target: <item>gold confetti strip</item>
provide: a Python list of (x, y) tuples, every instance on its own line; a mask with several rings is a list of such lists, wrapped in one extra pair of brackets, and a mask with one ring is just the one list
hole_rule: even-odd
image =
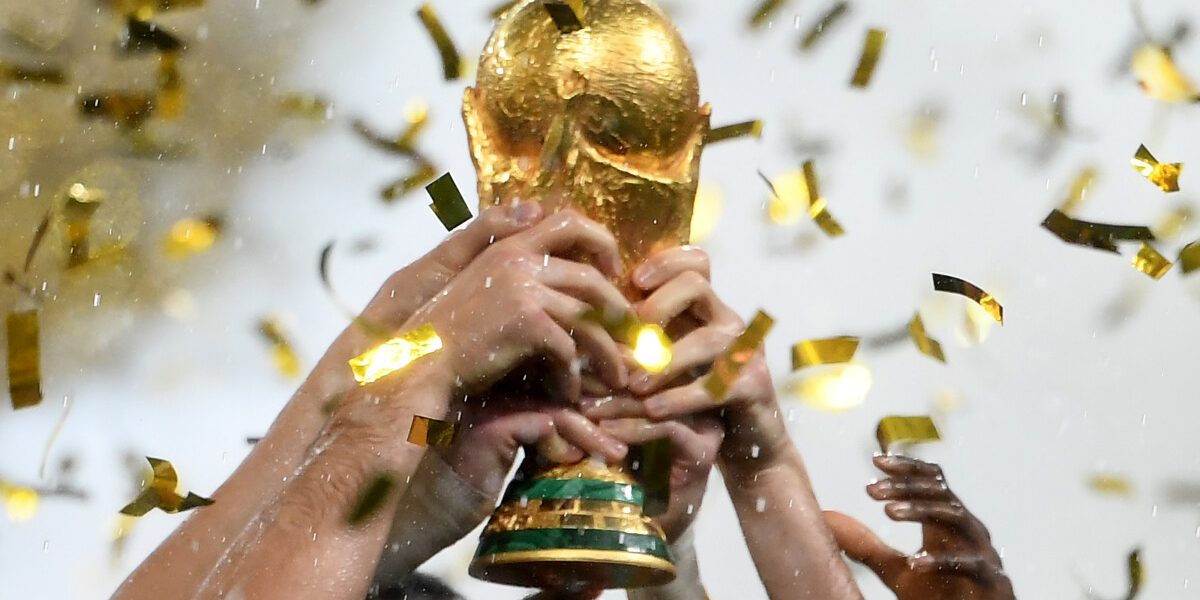
[(413, 172), (385, 187), (381, 192), (381, 197), (390, 202), (396, 199), (407, 195), (433, 181), (437, 176), (438, 169), (431, 163), (420, 161)]
[(1073, 181), (1069, 192), (1067, 196), (1060, 205), (1058, 210), (1065, 214), (1070, 214), (1076, 211), (1082, 204), (1086, 198), (1088, 192), (1095, 181), (1097, 174), (1095, 168), (1089, 166), (1081, 170)]
[(105, 91), (81, 97), (79, 104), (81, 114), (87, 117), (105, 117), (113, 119), (114, 123), (130, 129), (135, 129), (155, 111), (155, 98), (150, 94), (145, 92)]
[[(1138, 596), (1145, 581), (1145, 573), (1141, 558), (1141, 548), (1134, 548), (1128, 555), (1126, 561), (1126, 567), (1128, 579), (1128, 588), (1125, 595), (1122, 600), (1135, 600)], [(1098, 596), (1090, 594), (1088, 596), (1090, 600), (1099, 600)]]
[(928, 160), (934, 158), (937, 153), (937, 131), (941, 121), (940, 111), (927, 109), (914, 116), (908, 126), (907, 144), (910, 151), (920, 158)]
[(1096, 473), (1089, 477), (1087, 483), (1088, 487), (1094, 491), (1103, 494), (1126, 497), (1133, 497), (1133, 486), (1127, 479), (1121, 476), (1109, 473)]
[(974, 301), (982, 308), (998, 323), (1003, 325), (1003, 308), (996, 299), (973, 284), (956, 277), (936, 273), (932, 274), (934, 290), (961, 295)]
[(458, 427), (456, 423), (444, 421), (418, 415), (414, 415), (407, 438), (408, 442), (419, 446), (444, 448), (452, 445), (458, 432)]
[(806, 33), (802, 38), (799, 45), (803, 51), (811, 51), (824, 37), (825, 33), (843, 17), (847, 14), (849, 7), (849, 3), (844, 1), (840, 1), (831, 6)]
[(371, 129), (362, 119), (355, 119), (352, 124), (355, 131), (367, 141), (376, 147), (387, 152), (405, 155), (414, 155), (416, 151), (416, 140), (428, 124), (429, 118), (428, 104), (421, 100), (413, 100), (406, 105), (405, 114), (408, 124), (405, 130), (398, 136), (391, 138), (380, 134)]
[(186, 96), (183, 82), (183, 78), (178, 66), (178, 53), (166, 53), (159, 56), (157, 84), (157, 93), (154, 103), (154, 115), (164, 119), (176, 119), (183, 115), (186, 108)]
[(445, 80), (450, 81), (458, 79), (463, 73), (463, 65), (456, 47), (443, 26), (431, 3), (426, 2), (420, 8), (417, 14), (436, 46), (441, 58)]
[(1182, 274), (1186, 275), (1196, 270), (1200, 269), (1200, 239), (1187, 245), (1181, 250), (1177, 259), (1181, 268)]
[(862, 339), (848, 335), (829, 338), (804, 340), (792, 346), (792, 371), (812, 366), (828, 364), (846, 363), (852, 360)]
[(164, 512), (172, 514), (213, 504), (213, 500), (189, 492), (186, 497), (180, 496), (176, 491), (178, 479), (175, 469), (169, 461), (150, 457), (146, 457), (152, 468), (152, 480), (146, 484), (136, 498), (120, 510), (121, 514), (137, 517), (143, 516), (151, 510), (157, 508)]
[(1164, 192), (1170, 193), (1179, 191), (1178, 178), (1183, 167), (1183, 163), (1160, 163), (1144, 145), (1140, 145), (1131, 161), (1133, 168)]
[(0, 81), (19, 83), (31, 83), (61, 85), (66, 82), (66, 74), (61, 68), (44, 66), (32, 67), (19, 66), (0, 61)]
[(1188, 225), (1194, 216), (1194, 210), (1190, 205), (1184, 204), (1179, 204), (1172, 208), (1152, 229), (1157, 239), (1165, 241), (1170, 240), (1178, 236)]
[(111, 530), (110, 560), (115, 565), (123, 558), (126, 547), (134, 525), (136, 524), (136, 518), (128, 515), (120, 514), (115, 521)]
[(490, 10), (489, 14), (492, 19), (499, 19), (507, 12), (518, 4), (521, 0), (510, 0), (497, 5)]
[(278, 100), (278, 105), (281, 111), (288, 115), (318, 122), (328, 121), (333, 115), (333, 105), (326, 99), (318, 95), (295, 93), (282, 95)]
[(880, 420), (877, 427), (876, 436), (882, 452), (888, 455), (892, 446), (896, 444), (910, 444), (934, 441), (942, 439), (931, 417), (925, 416), (887, 416)]
[(572, 33), (584, 28), (584, 9), (583, 0), (541, 0), (542, 6), (548, 13), (558, 29), (563, 34)]
[(153, 22), (130, 15), (126, 20), (126, 28), (122, 31), (118, 44), (119, 50), (127, 54), (136, 54), (154, 52), (165, 52), (170, 53), (182, 51), (186, 48), (185, 44), (177, 37)]
[(760, 120), (752, 120), (715, 128), (709, 131), (705, 137), (705, 144), (707, 145), (742, 137), (748, 137), (761, 138), (763, 129), (763, 122)]
[(863, 50), (851, 81), (851, 87), (865, 88), (870, 82), (884, 47), (887, 35), (885, 31), (878, 29), (869, 29), (864, 40)]
[(768, 216), (771, 221), (780, 225), (789, 225), (794, 223), (804, 215), (810, 203), (803, 173), (798, 169), (784, 174), (773, 180), (769, 179), (763, 172), (759, 171), (758, 175), (766, 184), (771, 192), (771, 196), (768, 202)]
[(30, 520), (36, 515), (40, 498), (38, 491), (32, 488), (15, 485), (0, 481), (0, 499), (3, 499), (8, 520), (14, 523), (24, 522)]
[(1156, 280), (1160, 279), (1172, 268), (1173, 263), (1166, 258), (1153, 247), (1149, 243), (1143, 242), (1137, 254), (1133, 257), (1132, 262), (1133, 267)]
[(281, 323), (277, 319), (271, 318), (261, 318), (258, 323), (258, 330), (260, 334), (270, 345), (271, 361), (276, 370), (288, 378), (295, 378), (301, 375), (301, 363), (290, 341), (284, 333)]
[(399, 337), (394, 338), (350, 360), (349, 363), (356, 381), (360, 385), (369, 384), (403, 368), (419, 358), (442, 349), (442, 341), (431, 324), (425, 324)]
[(945, 364), (946, 361), (941, 344), (927, 334), (924, 324), (918, 311), (909, 322), (907, 326), (908, 330), (908, 335), (920, 352)]
[(221, 218), (214, 216), (200, 218), (184, 218), (177, 221), (173, 224), (164, 242), (164, 251), (170, 259), (179, 260), (205, 252), (211, 248), (218, 238), (223, 228), (223, 222)]
[(672, 360), (673, 354), (671, 341), (667, 336), (662, 327), (656, 324), (644, 324), (637, 331), (634, 340), (632, 355), (636, 362), (649, 373), (659, 373), (666, 369)]
[(763, 0), (754, 10), (749, 20), (749, 26), (753, 28), (757, 28), (766, 24), (789, 0)]
[(1086, 246), (1111, 252), (1118, 254), (1117, 241), (1152, 241), (1156, 239), (1149, 227), (1139, 226), (1103, 224), (1079, 220), (1070, 217), (1055, 208), (1042, 223), (1042, 226), (1067, 243)]
[(803, 171), (805, 186), (810, 203), (808, 209), (809, 216), (828, 237), (837, 237), (844, 234), (844, 229), (828, 211), (826, 205), (826, 200), (819, 194), (818, 182), (813, 161), (811, 159), (805, 161), (803, 165)]
[(27, 273), (31, 266), (38, 250), (49, 228), (52, 210), (48, 210), (43, 217), (35, 231), (29, 247), (26, 253), (23, 265), (23, 271)]
[(10, 312), (6, 318), (7, 354), (7, 367), (10, 397), (14, 410), (38, 405), (43, 399), (41, 385), (39, 315), (36, 310)]
[(363, 523), (379, 511), (386, 501), (389, 495), (395, 487), (396, 483), (391, 475), (385, 473), (374, 476), (361, 491), (355, 505), (347, 517), (347, 524), (353, 526)]
[(742, 368), (754, 357), (774, 323), (774, 319), (766, 313), (759, 310), (744, 331), (736, 338), (728, 349), (714, 362), (711, 373), (705, 378), (704, 385), (707, 392), (717, 401), (722, 401), (736, 380)]
[(1065, 91), (1059, 90), (1052, 95), (1051, 102), (1051, 112), (1050, 127), (1052, 131), (1060, 133), (1065, 132), (1069, 129), (1067, 114), (1067, 95)]
[(449, 173), (445, 174), (425, 187), (432, 200), (430, 207), (446, 229), (449, 232), (473, 217), (460, 191)]
[(719, 220), (723, 202), (723, 197), (720, 188), (712, 184), (701, 183), (697, 191), (694, 203), (689, 235), (689, 244), (699, 244), (706, 240), (714, 231)]
[(1200, 94), (1190, 81), (1185, 78), (1175, 63), (1168, 49), (1155, 44), (1147, 44), (1138, 49), (1134, 54), (1131, 61), (1131, 68), (1143, 91), (1152, 98), (1169, 103), (1187, 103), (1200, 102)]
[(105, 199), (104, 193), (94, 188), (90, 188), (78, 182), (71, 185), (68, 190), (67, 199), (63, 209), (63, 217), (66, 225), (68, 268), (76, 267), (87, 262), (91, 254), (89, 244), (92, 217)]
[(830, 412), (842, 412), (860, 406), (865, 400), (873, 384), (873, 377), (869, 369), (861, 364), (846, 363), (827, 366), (815, 372), (807, 372), (787, 385), (789, 393), (800, 398), (813, 407)]

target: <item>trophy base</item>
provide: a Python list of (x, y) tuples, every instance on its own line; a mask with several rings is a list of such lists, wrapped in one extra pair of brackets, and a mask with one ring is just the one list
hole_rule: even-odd
[(544, 549), (501, 553), (476, 556), (469, 568), (470, 575), (483, 580), (508, 585), (560, 590), (591, 590), (621, 588), (626, 589), (660, 585), (671, 582), (675, 577), (676, 570), (671, 561), (656, 556), (615, 550), (571, 549)]

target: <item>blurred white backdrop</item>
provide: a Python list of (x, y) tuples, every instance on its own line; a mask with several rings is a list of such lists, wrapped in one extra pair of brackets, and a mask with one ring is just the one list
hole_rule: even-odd
[[(744, 23), (755, 2), (674, 1), (668, 4), (697, 61), (703, 98), (714, 105), (714, 125), (760, 117), (767, 123), (763, 139), (722, 143), (705, 152), (702, 178), (724, 190), (724, 210), (708, 241), (717, 289), (743, 315), (762, 307), (778, 319), (767, 349), (779, 383), (787, 381), (789, 344), (801, 339), (892, 330), (924, 307), (927, 326), (945, 345), (949, 364), (940, 365), (905, 344), (860, 352), (875, 381), (864, 405), (832, 414), (784, 395), (791, 433), (807, 459), (822, 505), (858, 516), (900, 548), (915, 548), (918, 528), (888, 521), (862, 489), (877, 474), (870, 465), (875, 423), (883, 414), (928, 414), (938, 393), (955, 390), (963, 400), (939, 416), (945, 441), (918, 449), (919, 456), (941, 462), (954, 489), (989, 526), (1021, 598), (1083, 598), (1088, 585), (1105, 598), (1124, 595), (1126, 553), (1144, 547), (1145, 599), (1200, 598), (1200, 501), (1170, 491), (1200, 484), (1200, 449), (1194, 439), (1200, 416), (1200, 273), (1186, 279), (1176, 270), (1157, 283), (1129, 267), (1129, 259), (1063, 244), (1038, 226), (1084, 165), (1096, 165), (1101, 174), (1079, 216), (1098, 221), (1153, 224), (1178, 200), (1193, 199), (1191, 171), (1185, 169), (1179, 198), (1164, 196), (1127, 165), (1141, 142), (1162, 159), (1200, 165), (1200, 106), (1164, 106), (1141, 94), (1131, 76), (1112, 73), (1136, 29), (1126, 0), (1031, 2), (856, 0), (848, 17), (811, 53), (796, 52), (796, 41), (828, 4), (817, 0), (792, 0), (761, 32), (749, 33)], [(211, 493), (249, 450), (244, 437), (262, 434), (295, 385), (273, 371), (254, 324), (262, 313), (279, 313), (309, 366), (346, 322), (321, 288), (316, 272), (317, 252), (331, 239), (376, 238), (377, 248), (363, 255), (335, 254), (332, 277), (342, 296), (361, 306), (387, 275), (433, 246), (445, 234), (421, 192), (386, 206), (377, 191), (404, 171), (402, 163), (365, 145), (347, 125), (357, 115), (385, 131), (401, 127), (403, 105), (417, 97), (430, 103), (433, 121), (421, 145), (473, 197), (473, 175), (458, 109), (465, 81), (444, 83), (436, 53), (416, 18), (415, 0), (325, 0), (301, 16), (312, 21), (279, 89), (320, 91), (334, 102), (334, 120), (321, 133), (286, 152), (271, 145), (225, 192), (233, 198), (228, 236), (195, 262), (185, 287), (196, 300), (193, 314), (180, 320), (149, 309), (130, 334), (114, 341), (96, 361), (77, 366), (54, 360), (63, 340), (47, 342), (45, 404), (33, 410), (0, 412), (0, 474), (13, 481), (36, 482), (40, 453), (66, 395), (75, 403), (51, 455), (80, 457), (78, 482), (92, 494), (87, 502), (48, 498), (30, 522), (0, 524), (0, 598), (103, 598), (184, 516), (153, 512), (140, 520), (119, 563), (110, 560), (110, 528), (130, 492), (122, 451), (170, 459), (188, 490)], [(764, 597), (719, 478), (715, 478), (698, 522), (698, 553), (712, 599)], [(831, 211), (848, 230), (844, 238), (824, 239), (809, 221), (781, 228), (765, 219), (767, 195), (755, 170), (775, 175), (800, 165), (795, 138), (828, 140), (816, 163)], [(930, 272), (957, 274), (993, 292), (1006, 308), (1006, 323), (976, 348), (955, 341), (963, 301), (931, 292)], [(1022, 102), (1046, 104), (1056, 90), (1066, 90), (1069, 119), (1078, 129), (1050, 159), (1035, 164), (1023, 146), (1039, 135)], [(465, 58), (475, 56), (490, 31), (489, 2), (435, 2)], [(425, 567), (473, 598), (522, 598), (524, 592), (471, 580), (464, 571), (476, 538), (472, 535)], [(847, 87), (867, 26), (887, 29), (887, 45), (870, 88)], [(905, 142), (910, 119), (927, 105), (943, 114), (933, 159), (915, 157)], [(1150, 28), (1160, 33), (1200, 14), (1194, 0), (1145, 0)], [(1090, 472), (1123, 473), (1136, 487), (1132, 499), (1099, 495), (1085, 485)], [(252, 5), (300, 0), (210, 0), (207, 11), (240, 10), (253, 19)], [(1109, 324), (1104, 315), (1118, 296), (1140, 296), (1138, 309)], [(1200, 80), (1200, 43), (1177, 47), (1176, 60)], [(859, 570), (868, 598), (891, 598), (869, 572)], [(163, 177), (156, 193), (170, 195), (179, 183)], [(1200, 228), (1189, 228), (1180, 241), (1198, 238)]]

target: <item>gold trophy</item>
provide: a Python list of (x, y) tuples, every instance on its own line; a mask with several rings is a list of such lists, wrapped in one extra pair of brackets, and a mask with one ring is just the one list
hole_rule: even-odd
[[(609, 227), (617, 240), (627, 269), (659, 249), (687, 244), (701, 152), (709, 126), (710, 108), (700, 104), (697, 75), (688, 50), (668, 17), (646, 0), (523, 0), (501, 16), (480, 58), (476, 87), (465, 90), (463, 112), (477, 175), (481, 208), (516, 198), (540, 200), (549, 211), (570, 207)], [(675, 572), (661, 527), (643, 511), (645, 492), (627, 465), (601, 465), (590, 461), (536, 470), (528, 456), (520, 477), (513, 481), (484, 531), (469, 573), (497, 583), (553, 589), (633, 588), (670, 582)]]

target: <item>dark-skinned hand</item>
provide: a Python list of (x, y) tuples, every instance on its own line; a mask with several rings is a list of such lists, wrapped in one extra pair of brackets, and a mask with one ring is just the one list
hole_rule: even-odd
[(950, 489), (939, 465), (901, 456), (877, 456), (873, 463), (889, 476), (867, 486), (867, 493), (876, 500), (886, 502), (884, 511), (892, 520), (916, 522), (922, 525), (923, 545), (915, 554), (907, 554), (889, 546), (864, 524), (842, 513), (826, 511), (825, 518), (839, 545), (848, 557), (867, 566), (902, 600), (1015, 600), (1012, 584), (1004, 572), (1002, 562), (983, 523), (969, 511)]

